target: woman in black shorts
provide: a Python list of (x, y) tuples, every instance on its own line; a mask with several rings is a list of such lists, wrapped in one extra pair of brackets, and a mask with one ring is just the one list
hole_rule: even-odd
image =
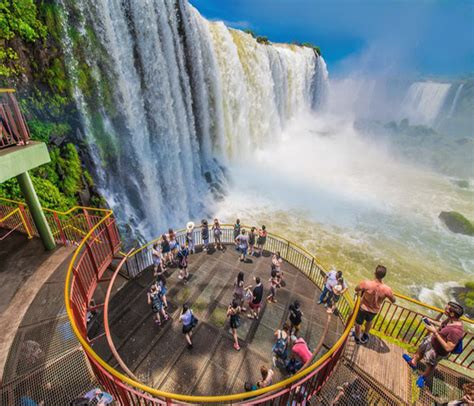
[(235, 301), (235, 298), (229, 306), (227, 312), (227, 317), (230, 317), (230, 325), (234, 339), (234, 349), (238, 351), (240, 350), (240, 346), (239, 346), (237, 330), (240, 326), (240, 317), (239, 315), (241, 311), (241, 309), (236, 299)]
[(262, 256), (263, 250), (263, 248), (266, 242), (267, 236), (266, 226), (262, 224), (262, 228), (258, 231), (257, 246), (258, 251), (259, 249), (259, 256)]

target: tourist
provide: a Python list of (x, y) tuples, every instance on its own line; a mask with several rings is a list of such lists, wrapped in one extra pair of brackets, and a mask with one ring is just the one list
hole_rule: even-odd
[[(241, 233), (241, 228), (240, 219), (236, 219), (236, 222), (233, 227), (233, 235), (234, 241)], [(236, 250), (238, 246), (236, 242)]]
[(234, 292), (233, 294), (234, 298), (237, 302), (241, 308), (241, 309), (244, 313), (247, 309), (243, 306), (245, 302), (245, 298), (246, 292), (248, 292), (252, 285), (245, 286), (244, 283), (244, 272), (240, 271), (234, 283)]
[[(356, 292), (361, 294), (361, 302), (359, 311), (356, 320), (354, 337), (356, 344), (364, 344), (368, 342), (369, 338), (369, 332), (371, 328), (372, 322), (380, 310), (384, 300), (387, 299), (394, 303), (395, 299), (392, 290), (388, 285), (384, 284), (383, 279), (386, 275), (387, 271), (386, 267), (378, 264), (375, 271), (375, 279), (362, 281), (355, 289)], [(365, 326), (364, 333), (361, 338), (361, 328), (365, 321)]]
[(203, 244), (203, 251), (208, 251), (209, 239), (209, 232), (208, 223), (206, 219), (203, 219), (201, 222), (201, 236)]
[(320, 296), (318, 304), (321, 304), (326, 302), (328, 296), (331, 292), (332, 290), (332, 286), (338, 285), (337, 284), (337, 280), (341, 278), (342, 278), (343, 275), (341, 271), (336, 271), (334, 267), (333, 269), (324, 276), (323, 285), (324, 285), (323, 290)]
[(293, 335), (297, 336), (299, 332), (303, 314), (300, 308), (300, 304), (298, 300), (295, 300), (293, 304), (290, 304), (289, 309), (289, 318), (291, 325), (290, 330), (290, 334), (295, 334)]
[(258, 230), (257, 247), (257, 248), (259, 251), (259, 256), (262, 256), (263, 252), (263, 249), (266, 242), (267, 236), (266, 226), (262, 224), (262, 228)]
[(273, 366), (276, 367), (278, 362), (284, 365), (288, 356), (288, 345), (290, 333), (289, 334), (290, 327), (288, 323), (285, 323), (282, 329), (277, 329), (274, 334), (276, 341), (272, 347), (272, 351), (273, 357), (272, 355)]
[(230, 325), (232, 332), (232, 333), (234, 340), (234, 345), (233, 345), (235, 350), (240, 351), (240, 346), (239, 346), (237, 330), (240, 326), (240, 317), (239, 315), (241, 311), (241, 309), (238, 302), (234, 299), (227, 309), (227, 317), (230, 317)]
[(163, 307), (162, 296), (161, 298), (159, 286), (155, 283), (154, 283), (147, 294), (148, 304), (151, 305), (154, 316), (155, 322), (159, 327), (161, 324), (161, 320), (160, 313), (161, 313), (165, 321), (169, 319), (169, 315), (165, 311)]
[(271, 385), (273, 380), (273, 376), (274, 374), (273, 370), (269, 369), (265, 366), (261, 366), (260, 370), (262, 378), (262, 380), (258, 381), (257, 385), (259, 388), (263, 388)]
[(191, 341), (193, 331), (191, 330), (196, 326), (198, 321), (193, 314), (192, 310), (191, 310), (186, 302), (183, 306), (182, 311), (180, 317), (180, 321), (183, 323), (182, 332), (185, 336), (186, 340), (188, 344), (188, 349), (193, 349), (192, 339)]
[(347, 285), (342, 277), (337, 279), (336, 284), (335, 286), (331, 286), (331, 291), (328, 297), (327, 302), (325, 305), (327, 308), (327, 313), (332, 313), (335, 311), (336, 305), (340, 298), (347, 290)]
[(166, 235), (167, 234), (163, 234), (161, 240), (161, 251), (163, 255), (163, 258), (165, 262), (165, 265), (170, 265), (171, 263), (171, 250), (169, 241)]
[(238, 246), (238, 250), (239, 250), (241, 254), (240, 259), (241, 262), (244, 262), (246, 258), (248, 250), (249, 237), (246, 233), (246, 231), (243, 227), (240, 234), (236, 237), (235, 242), (236, 242)]
[(463, 307), (455, 302), (449, 302), (445, 307), (444, 315), (448, 318), (441, 322), (425, 318), (423, 320), (426, 329), (430, 334), (425, 337), (421, 343), (412, 359), (408, 354), (404, 354), (403, 357), (412, 369), (416, 369), (418, 363), (423, 357), (427, 365), (425, 371), (419, 377), (416, 382), (418, 387), (423, 388), (427, 377), (432, 373), (439, 361), (448, 357), (452, 353), (458, 353), (462, 352), (462, 339), (464, 335), (464, 326), (460, 319), (464, 312)]
[(256, 240), (256, 228), (254, 227), (252, 227), (248, 235), (249, 237), (249, 255), (254, 256), (254, 248)]
[(194, 232), (195, 224), (191, 221), (187, 223), (186, 228), (186, 242), (188, 245), (189, 252), (193, 254), (195, 253), (194, 242)]
[(176, 257), (178, 261), (178, 266), (180, 270), (179, 273), (178, 278), (184, 282), (186, 285), (189, 279), (188, 266), (188, 254), (189, 256), (188, 242), (186, 242), (184, 246), (180, 248), (178, 252)]
[(248, 316), (249, 318), (258, 320), (261, 309), (261, 304), (263, 297), (263, 286), (261, 282), (260, 277), (255, 277), (256, 286), (253, 290), (251, 300), (249, 301), (250, 313)]
[(216, 218), (212, 227), (213, 234), (214, 238), (214, 249), (217, 250), (218, 248), (223, 251), (223, 246), (221, 241), (222, 231), (220, 224), (217, 218)]
[(159, 250), (159, 245), (160, 244), (157, 243), (153, 244), (152, 252), (152, 256), (154, 268), (154, 276), (157, 277), (163, 274), (164, 273), (164, 269), (162, 263), (162, 259), (161, 254)]
[(275, 270), (276, 271), (278, 280), (280, 284), (282, 283), (283, 279), (283, 274), (281, 270), (281, 265), (283, 261), (282, 259), (279, 251), (278, 251), (272, 255), (272, 259), (271, 270)]
[[(246, 392), (254, 391), (258, 389), (257, 385), (253, 384), (250, 382), (246, 381), (244, 385), (244, 388)], [(251, 398), (247, 398), (247, 400), (249, 399), (253, 399)]]
[(270, 294), (266, 297), (267, 302), (271, 303), (275, 303), (278, 301), (275, 299), (276, 295), (276, 289), (281, 287), (280, 282), (277, 271), (274, 268), (271, 272), (271, 276), (269, 280), (270, 288)]
[(169, 308), (168, 307), (167, 299), (166, 294), (167, 293), (166, 280), (163, 276), (159, 276), (157, 279), (157, 285), (159, 292), (160, 298), (162, 302), (165, 309)]
[(103, 391), (99, 388), (96, 388), (91, 390), (84, 395), (84, 398), (88, 399), (91, 402), (97, 402), (91, 404), (95, 404), (98, 406), (104, 406), (110, 404), (114, 401), (113, 396), (108, 393)]
[(168, 236), (170, 247), (170, 260), (173, 264), (175, 262), (175, 258), (177, 251), (179, 247), (179, 244), (176, 238), (176, 234), (171, 227), (168, 231)]
[(308, 345), (304, 339), (305, 338), (299, 337), (291, 336), (292, 340), (292, 344), (291, 353), (292, 355), (297, 357), (301, 362), (303, 366), (307, 363), (312, 359), (312, 353), (308, 346)]

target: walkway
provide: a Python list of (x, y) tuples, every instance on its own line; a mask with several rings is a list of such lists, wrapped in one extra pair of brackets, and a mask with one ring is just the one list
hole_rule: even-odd
[[(300, 301), (304, 315), (302, 334), (313, 349), (323, 333), (327, 317), (324, 307), (317, 304), (319, 290), (302, 273), (286, 262), (282, 267), (286, 286), (278, 290), (276, 304), (265, 304), (259, 322), (242, 317), (242, 324), (239, 330), (242, 351), (236, 352), (232, 346), (232, 340), (225, 314), (233, 294), (233, 283), (239, 271), (244, 271), (246, 284), (255, 284), (252, 277), (260, 275), (268, 294), (268, 281), (271, 261), (268, 254), (260, 258), (253, 257), (246, 263), (239, 262), (239, 255), (230, 245), (225, 252), (201, 253), (190, 256), (191, 281), (186, 286), (177, 278), (178, 270), (172, 269), (167, 280), (169, 287), (168, 300), (174, 321), (165, 323), (162, 328), (154, 325), (150, 308), (146, 302), (146, 292), (152, 279), (152, 270), (147, 270), (141, 278), (131, 282), (114, 297), (111, 304), (111, 329), (117, 349), (124, 361), (139, 379), (151, 386), (168, 391), (199, 395), (212, 395), (242, 392), (246, 381), (254, 383), (261, 379), (259, 369), (262, 364), (271, 367), (271, 352), (275, 329), (280, 328), (288, 316), (288, 306), (295, 298)], [(181, 330), (182, 325), (177, 321), (181, 305), (185, 302), (191, 303), (194, 313), (200, 321), (193, 338), (194, 346), (192, 350), (187, 350)], [(337, 317), (332, 317), (329, 332), (324, 342), (326, 348), (332, 346), (343, 331), (342, 324)], [(94, 344), (95, 350), (104, 357), (114, 363), (103, 337)], [(274, 383), (285, 376), (277, 369)], [(99, 327), (93, 334), (102, 332)]]

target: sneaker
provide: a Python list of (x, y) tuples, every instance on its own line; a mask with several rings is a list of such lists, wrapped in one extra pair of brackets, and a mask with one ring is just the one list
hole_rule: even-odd
[(192, 349), (193, 347), (193, 345), (192, 344), (188, 344), (187, 347), (188, 349)]
[(156, 325), (161, 326), (161, 321), (157, 320), (155, 320), (155, 324), (158, 324)]
[(352, 337), (353, 337), (355, 342), (357, 343), (355, 344), (361, 344), (361, 340), (356, 336), (355, 332), (352, 332)]
[(363, 334), (360, 340), (362, 344), (366, 344), (369, 340), (369, 335), (367, 333), (363, 333)]
[(326, 312), (329, 314), (332, 314), (333, 313), (333, 309), (331, 308), (327, 308)]
[(178, 277), (181, 281), (183, 278), (183, 276), (179, 275)]
[(416, 367), (412, 364), (412, 360), (413, 358), (407, 354), (403, 354), (402, 356), (405, 361), (406, 361), (408, 365), (412, 370), (416, 370)]
[(421, 375), (417, 378), (416, 383), (417, 387), (421, 389), (424, 387), (425, 383), (425, 377), (422, 375)]
[(237, 344), (235, 342), (233, 346), (235, 350), (240, 351), (240, 346)]
[(319, 305), (323, 303), (320, 299), (317, 303)]
[(276, 356), (272, 356), (272, 363), (274, 367), (278, 366), (276, 364), (277, 361)]

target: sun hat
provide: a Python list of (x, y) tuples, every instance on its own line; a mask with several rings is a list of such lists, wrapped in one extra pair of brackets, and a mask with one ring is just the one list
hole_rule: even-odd
[(194, 222), (190, 221), (191, 222), (188, 222), (186, 226), (187, 230), (191, 231), (192, 230), (196, 227), (195, 226)]

